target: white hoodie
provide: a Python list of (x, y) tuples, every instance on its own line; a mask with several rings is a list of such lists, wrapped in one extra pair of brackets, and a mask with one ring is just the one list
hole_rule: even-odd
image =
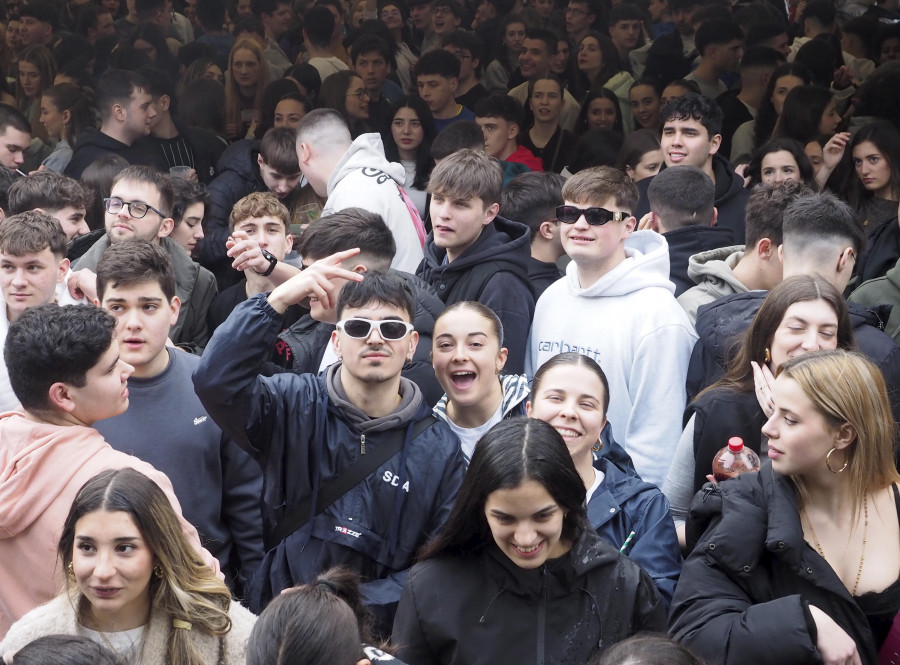
[(405, 193), (402, 187), (406, 177), (405, 169), (401, 164), (389, 162), (384, 155), (382, 139), (378, 133), (361, 134), (351, 145), (331, 174), (327, 186), (328, 197), (323, 210), (324, 215), (352, 207), (359, 207), (380, 215), (393, 234), (396, 245), (396, 252), (391, 268), (414, 274), (423, 257), (425, 234), (424, 226), (414, 204)]
[(610, 388), (610, 403), (607, 415), (615, 436), (631, 456), (638, 472), (644, 480), (662, 486), (682, 430), (682, 416), (686, 401), (685, 379), (696, 335), (686, 315), (673, 296), (674, 288), (669, 279), (669, 263), (667, 243), (661, 235), (651, 231), (637, 231), (625, 243), (626, 260), (586, 289), (580, 287), (574, 262), (568, 266), (566, 276), (548, 287), (537, 303), (526, 357), (526, 373), (531, 376), (547, 360), (561, 352), (579, 352), (597, 361), (606, 374)]

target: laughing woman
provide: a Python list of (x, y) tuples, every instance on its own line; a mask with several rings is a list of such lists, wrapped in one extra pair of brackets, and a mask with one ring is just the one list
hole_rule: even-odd
[(139, 472), (128, 468), (101, 472), (81, 488), (64, 523), (58, 547), (58, 557), (66, 573), (67, 589), (55, 599), (29, 612), (12, 626), (0, 646), (0, 654), (7, 656), (37, 638), (50, 634), (82, 635), (113, 650), (119, 662), (134, 665), (244, 665), (246, 648), (255, 617), (231, 599), (230, 591), (211, 569), (200, 562), (184, 537), (170, 501), (156, 484)]
[(542, 421), (519, 418), (498, 424), (479, 441), (449, 519), (412, 569), (397, 611), (392, 638), (400, 645), (398, 656), (411, 665), (485, 665), (499, 663), (584, 663), (602, 650), (640, 631), (663, 631), (666, 611), (649, 575), (598, 537), (587, 520), (584, 486), (562, 438), (554, 428)]

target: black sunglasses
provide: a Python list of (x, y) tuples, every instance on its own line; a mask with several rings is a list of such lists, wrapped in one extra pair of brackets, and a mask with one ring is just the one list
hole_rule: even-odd
[(387, 320), (375, 321), (363, 318), (349, 318), (337, 323), (337, 328), (342, 330), (348, 336), (355, 339), (365, 339), (369, 337), (373, 327), (377, 328), (382, 339), (392, 341), (402, 340), (414, 327), (411, 323), (397, 320)]
[(583, 214), (586, 221), (590, 226), (600, 225), (604, 225), (610, 221), (622, 221), (628, 218), (631, 214), (623, 212), (615, 212), (599, 207), (591, 207), (584, 209), (568, 205), (561, 205), (556, 208), (556, 215), (558, 220), (563, 223), (572, 224), (576, 223)]

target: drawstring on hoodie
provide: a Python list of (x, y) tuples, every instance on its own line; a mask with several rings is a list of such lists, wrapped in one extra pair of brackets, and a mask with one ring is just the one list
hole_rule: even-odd
[(497, 599), (506, 591), (506, 587), (504, 586), (492, 597), (483, 613), (478, 622), (480, 624), (486, 623), (487, 616), (490, 611), (492, 606)]
[(587, 595), (591, 602), (592, 610), (597, 618), (599, 629), (599, 637), (597, 647), (602, 649), (603, 645), (602, 620), (598, 603), (594, 595), (586, 588), (580, 587), (579, 590), (580, 591)]

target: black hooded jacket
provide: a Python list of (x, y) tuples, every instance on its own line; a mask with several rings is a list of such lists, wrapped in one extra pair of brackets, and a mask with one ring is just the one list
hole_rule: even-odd
[(414, 565), (395, 616), (393, 639), (400, 647), (397, 655), (411, 665), (492, 665), (512, 663), (516, 665), (586, 663), (595, 654), (641, 631), (662, 632), (665, 628), (665, 609), (650, 576), (588, 528), (574, 543), (570, 551), (534, 569), (521, 569), (492, 542), (476, 552), (457, 556), (446, 554)]
[(64, 172), (64, 174), (77, 180), (81, 179), (84, 170), (95, 161), (107, 154), (111, 153), (119, 155), (132, 165), (143, 165), (150, 166), (164, 172), (168, 172), (168, 166), (161, 154), (139, 142), (130, 146), (92, 127), (88, 127), (78, 138), (72, 157)]
[[(743, 178), (736, 174), (729, 161), (718, 153), (713, 156), (712, 166), (715, 177), (715, 206), (718, 212), (716, 227), (731, 229), (736, 244), (745, 244), (745, 209), (750, 193), (744, 186)], [(635, 215), (639, 219), (650, 210), (649, 200), (647, 194), (648, 188), (654, 178), (646, 178), (636, 183), (640, 196)]]
[(525, 350), (534, 310), (535, 300), (529, 281), (528, 268), (530, 256), (530, 230), (524, 225), (498, 216), (484, 228), (476, 241), (451, 263), (446, 263), (446, 250), (435, 245), (433, 232), (427, 237), (424, 258), (417, 271), (418, 275), (434, 288), (440, 299), (448, 306), (460, 301), (477, 301), (493, 310), (502, 321), (504, 336), (503, 345), (510, 350), (505, 368), (509, 373), (523, 373)]
[(667, 240), (670, 262), (670, 272), (669, 279), (675, 286), (674, 297), (678, 297), (688, 289), (692, 288), (697, 285), (688, 275), (688, 268), (690, 257), (696, 254), (706, 251), (734, 245), (734, 238), (731, 229), (721, 227), (699, 226), (687, 226), (666, 232), (662, 235)]

